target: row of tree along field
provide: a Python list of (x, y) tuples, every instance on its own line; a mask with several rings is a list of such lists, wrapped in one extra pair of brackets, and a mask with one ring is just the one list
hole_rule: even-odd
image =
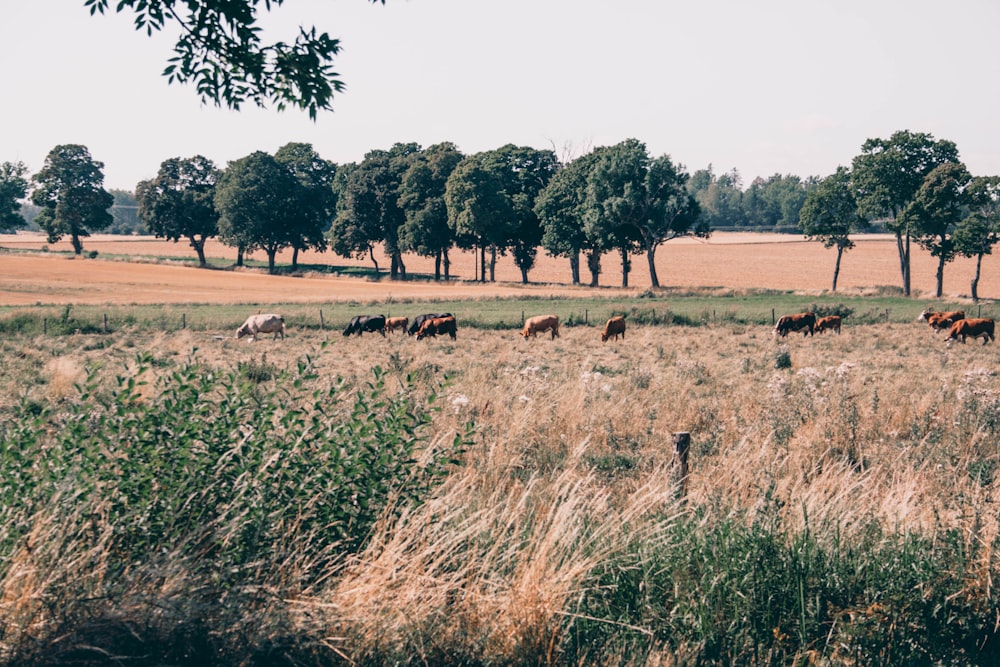
[[(628, 286), (633, 256), (645, 256), (652, 287), (660, 287), (654, 259), (659, 246), (679, 236), (708, 236), (713, 229), (768, 227), (798, 231), (837, 251), (832, 287), (836, 291), (841, 255), (853, 246), (852, 235), (879, 225), (895, 234), (903, 292), (910, 295), (910, 246), (917, 243), (937, 258), (937, 296), (941, 296), (945, 265), (959, 255), (978, 258), (972, 297), (977, 298), (980, 262), (1000, 238), (1000, 176), (972, 176), (960, 160), (956, 144), (927, 134), (899, 131), (887, 139), (868, 139), (851, 164), (824, 178), (774, 175), (743, 188), (737, 171), (716, 176), (710, 167), (690, 174), (667, 155), (652, 157), (643, 143), (633, 138), (562, 162), (553, 151), (513, 145), (465, 156), (450, 142), (424, 148), (412, 142), (369, 152), (361, 162), (338, 165), (320, 157), (309, 143), (288, 143), (273, 155), (258, 151), (220, 168), (204, 156), (165, 159), (154, 179), (138, 182), (134, 195), (138, 223), (157, 237), (188, 241), (204, 267), (206, 241), (213, 236), (238, 250), (238, 266), (247, 252), (264, 251), (273, 273), (278, 252), (292, 248), (292, 270), (296, 269), (299, 250), (332, 251), (343, 257), (370, 258), (377, 273), (376, 246), (385, 247), (391, 278), (406, 278), (405, 252), (435, 258), (435, 279), (449, 279), (449, 251), (454, 248), (477, 251), (476, 280), (494, 280), (497, 256), (510, 254), (526, 284), (540, 249), (568, 260), (573, 284), (580, 284), (584, 268), (596, 287), (606, 256), (616, 257), (622, 266), (623, 286)], [(81, 145), (60, 145), (50, 152), (42, 169), (28, 180), (24, 163), (0, 164), (0, 229), (9, 230), (27, 224), (20, 210), (27, 196), (38, 209), (34, 221), (54, 242), (68, 235), (79, 254), (84, 236), (111, 226), (114, 196), (103, 188), (103, 166)]]

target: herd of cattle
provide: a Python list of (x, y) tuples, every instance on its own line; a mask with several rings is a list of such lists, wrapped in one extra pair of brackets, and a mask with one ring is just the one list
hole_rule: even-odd
[[(379, 333), (384, 337), (397, 329), (419, 340), (440, 335), (448, 335), (454, 340), (457, 336), (456, 318), (450, 313), (428, 313), (414, 317), (411, 323), (407, 317), (386, 317), (382, 314), (354, 316), (343, 331), (343, 336), (357, 335), (361, 336), (365, 333)], [(285, 337), (285, 319), (279, 314), (257, 314), (249, 317), (236, 331), (237, 340), (247, 335), (254, 342), (260, 334), (273, 334), (273, 339)], [(536, 338), (539, 333), (550, 332), (552, 340), (559, 337), (559, 319), (557, 315), (542, 315), (529, 318), (524, 323), (521, 334), (525, 338)], [(621, 336), (624, 340), (626, 326), (624, 316), (615, 316), (608, 320), (601, 334), (602, 342)]]
[[(984, 345), (995, 339), (995, 324), (993, 319), (985, 318), (966, 318), (964, 311), (941, 312), (925, 309), (917, 320), (928, 323), (935, 332), (947, 330), (946, 344), (950, 344), (956, 340), (964, 344), (967, 338), (982, 338)], [(802, 332), (804, 336), (829, 330), (840, 333), (841, 319), (838, 315), (818, 318), (811, 311), (779, 317), (772, 335), (784, 337), (791, 332)]]
[[(343, 331), (344, 336), (378, 333), (384, 336), (397, 330), (420, 339), (448, 334), (453, 340), (457, 337), (456, 319), (452, 313), (428, 313), (414, 317), (412, 322), (406, 317), (386, 317), (382, 314), (354, 316)], [(966, 318), (963, 311), (941, 312), (925, 309), (918, 319), (927, 322), (934, 331), (948, 331), (947, 343), (958, 341), (964, 344), (967, 338), (982, 338), (984, 345), (995, 339), (995, 321), (988, 318)], [(841, 332), (842, 317), (836, 315), (817, 318), (812, 311), (780, 316), (773, 330), (773, 336), (785, 337), (792, 332), (802, 332), (804, 336), (826, 331)], [(249, 335), (253, 341), (261, 334), (272, 333), (274, 339), (285, 336), (285, 319), (277, 314), (253, 314), (237, 329), (236, 339)], [(559, 319), (557, 315), (542, 315), (527, 318), (520, 333), (525, 339), (536, 338), (539, 333), (549, 332), (552, 339), (559, 337)], [(624, 316), (615, 316), (607, 320), (601, 335), (602, 342), (624, 336), (626, 327)]]

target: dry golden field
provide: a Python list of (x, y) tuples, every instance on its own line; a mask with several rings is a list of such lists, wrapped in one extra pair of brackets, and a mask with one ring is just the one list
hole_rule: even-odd
[[(84, 239), (85, 253), (142, 257), (178, 257), (180, 261), (163, 263), (105, 262), (57, 255), (6, 253), (0, 269), (0, 305), (134, 303), (236, 303), (245, 301), (298, 303), (395, 298), (458, 298), (533, 294), (572, 295), (588, 289), (570, 286), (568, 261), (540, 253), (528, 286), (520, 286), (520, 274), (510, 257), (499, 258), (495, 284), (479, 285), (469, 282), (474, 276), (474, 260), (472, 252), (452, 252), (454, 282), (445, 286), (425, 281), (391, 283), (307, 273), (297, 276), (270, 276), (259, 270), (209, 272), (192, 268), (194, 253), (183, 243), (176, 244), (147, 237), (96, 236)], [(835, 253), (816, 242), (807, 242), (796, 236), (746, 233), (716, 233), (709, 240), (679, 239), (667, 243), (657, 252), (658, 272), (663, 287), (701, 287), (756, 288), (818, 292), (831, 287)], [(889, 235), (859, 236), (857, 247), (844, 255), (837, 289), (855, 293), (882, 286), (898, 286), (900, 281), (895, 242)], [(913, 245), (912, 284), (915, 296), (928, 298), (934, 294), (936, 263), (929, 254)], [(953, 299), (967, 295), (975, 267), (972, 259), (959, 258), (945, 268), (944, 295)], [(41, 234), (0, 235), (0, 248), (34, 250), (47, 246), (52, 251), (70, 251), (68, 240), (48, 245)], [(981, 298), (1000, 297), (1000, 265), (996, 257), (985, 257), (979, 291)], [(613, 254), (602, 259), (601, 293), (610, 297), (621, 283), (620, 260)], [(372, 266), (369, 260), (343, 259), (329, 252), (300, 254), (301, 265)], [(635, 256), (629, 289), (639, 292), (650, 285), (644, 256)], [(411, 274), (433, 275), (433, 263), (424, 257), (408, 256), (404, 259)], [(235, 260), (235, 251), (212, 240), (206, 249), (209, 256)], [(288, 266), (290, 255), (279, 255), (278, 264)], [(386, 257), (378, 257), (383, 270), (389, 265)]]
[[(30, 527), (30, 540), (0, 567), (0, 663), (20, 650), (73, 656), (69, 649), (121, 656), (154, 655), (160, 640), (179, 656), (177, 628), (193, 628), (191, 643), (254, 664), (245, 647), (282, 645), (306, 664), (550, 664), (655, 665), (713, 664), (993, 664), (1000, 606), (993, 588), (1000, 571), (1000, 353), (996, 343), (951, 345), (918, 322), (846, 326), (843, 333), (773, 339), (769, 327), (727, 323), (696, 326), (629, 325), (625, 340), (602, 343), (596, 326), (565, 327), (560, 338), (522, 339), (516, 331), (460, 328), (457, 340), (368, 335), (358, 338), (302, 327), (282, 342), (126, 325), (108, 334), (11, 335), (0, 341), (0, 415), (10, 425), (42, 415), (52, 420), (25, 437), (49, 454), (73, 420), (60, 421), (63, 411), (89, 420), (105, 407), (131, 429), (138, 415), (163, 415), (164, 388), (193, 366), (207, 391), (164, 431), (171, 447), (174, 428), (189, 434), (198, 449), (221, 437), (219, 465), (252, 454), (261, 462), (237, 477), (205, 478), (203, 491), (238, 484), (238, 499), (264, 497), (281, 484), (272, 477), (307, 439), (283, 437), (296, 423), (335, 426), (352, 415), (315, 397), (341, 381), (360, 391), (383, 368), (389, 397), (439, 393), (420, 444), (426, 457), (473, 425), (469, 448), (425, 501), (375, 525), (364, 548), (321, 566), (324, 531), (304, 526), (318, 492), (303, 486), (301, 506), (265, 508), (290, 523), (244, 572), (215, 571), (211, 554), (198, 561), (184, 543), (156, 545), (145, 562), (119, 563), (112, 538), (125, 528), (108, 519), (110, 500), (40, 507), (0, 525)], [(271, 276), (259, 271), (200, 270), (177, 262), (104, 261), (109, 254), (186, 256), (185, 247), (151, 240), (85, 239), (97, 260), (15, 252), (0, 254), (0, 305), (294, 302), (592, 293), (568, 285), (566, 261), (541, 257), (531, 286), (521, 286), (509, 257), (501, 260), (496, 285), (473, 285), (470, 254), (455, 254), (455, 283), (373, 281), (324, 275)], [(834, 253), (790, 237), (718, 234), (707, 242), (678, 241), (659, 250), (663, 285), (821, 291), (829, 287)], [(855, 293), (899, 282), (894, 243), (879, 236), (862, 240), (844, 259), (841, 288)], [(215, 432), (212, 419), (238, 396), (277, 411), (269, 428)], [(96, 460), (134, 464), (130, 450), (160, 431), (110, 428), (98, 436), (111, 453)], [(934, 270), (931, 258), (914, 248), (914, 288), (930, 302)], [(676, 432), (691, 433), (690, 476), (678, 485), (672, 439)], [(966, 290), (972, 263), (960, 259), (946, 271), (946, 292), (957, 301)], [(251, 503), (211, 527), (221, 543), (243, 529)], [(980, 290), (987, 299), (1000, 295), (1000, 271), (988, 257)], [(38, 249), (44, 239), (20, 235), (0, 239), (0, 248)], [(606, 257), (601, 295), (617, 294), (614, 257)], [(631, 294), (646, 289), (644, 258), (635, 258)], [(360, 415), (365, 428), (376, 428), (385, 398)], [(321, 254), (301, 263), (364, 264)], [(408, 258), (410, 272), (428, 272), (425, 260)]]

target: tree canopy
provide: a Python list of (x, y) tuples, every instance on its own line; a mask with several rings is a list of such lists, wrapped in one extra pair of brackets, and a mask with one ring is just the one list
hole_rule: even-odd
[(928, 133), (916, 133), (904, 130), (896, 132), (888, 139), (869, 139), (863, 144), (861, 153), (854, 158), (852, 168), (852, 185), (859, 208), (863, 214), (872, 219), (886, 219), (887, 226), (895, 234), (904, 293), (910, 296), (910, 244), (912, 235), (909, 223), (910, 219), (903, 212), (916, 195), (926, 176), (938, 165), (959, 161), (957, 147), (953, 142), (935, 139)]
[[(340, 53), (340, 42), (325, 33), (317, 33), (315, 27), (301, 28), (294, 42), (263, 43), (257, 19), (258, 7), (268, 11), (283, 4), (285, 0), (119, 0), (113, 5), (116, 12), (134, 12), (134, 27), (151, 35), (170, 25), (180, 28), (173, 54), (163, 73), (171, 83), (194, 83), (202, 100), (237, 110), (247, 101), (262, 107), (273, 103), (280, 111), (290, 106), (306, 110), (314, 120), (318, 111), (332, 109), (333, 96), (345, 88), (332, 66), (333, 58)], [(104, 13), (112, 3), (108, 0), (85, 0), (84, 4), (91, 14)], [(384, 4), (386, 0), (369, 0), (374, 4)]]
[(136, 197), (139, 203), (139, 216), (155, 236), (168, 239), (175, 242), (182, 238), (187, 239), (191, 247), (197, 254), (200, 266), (207, 266), (204, 248), (208, 238), (218, 235), (218, 222), (219, 216), (214, 203), (215, 189), (221, 173), (212, 161), (203, 156), (197, 155), (190, 158), (172, 158), (162, 162), (155, 179), (142, 181), (136, 186)]
[(818, 239), (828, 248), (835, 247), (837, 251), (831, 291), (836, 291), (842, 257), (844, 252), (854, 247), (854, 242), (849, 235), (862, 230), (869, 225), (868, 220), (860, 214), (851, 188), (850, 171), (841, 166), (834, 174), (822, 180), (807, 195), (800, 212), (800, 226), (807, 238)]
[(26, 222), (20, 211), (21, 202), (28, 194), (27, 166), (22, 162), (5, 162), (0, 165), (0, 232), (8, 232), (24, 226)]
[(88, 149), (84, 146), (75, 144), (58, 145), (50, 151), (41, 170), (32, 177), (36, 187), (32, 193), (32, 202), (42, 208), (35, 221), (47, 232), (49, 242), (57, 242), (65, 235), (70, 235), (75, 254), (81, 254), (83, 247), (81, 239), (94, 231), (103, 229), (111, 223), (112, 217), (108, 210), (113, 205), (113, 196), (103, 188), (103, 163), (92, 159)]
[(296, 207), (295, 195), (297, 183), (295, 176), (272, 156), (262, 151), (257, 151), (243, 158), (231, 162), (221, 176), (216, 187), (214, 202), (219, 214), (219, 236), (222, 241), (246, 253), (259, 248), (267, 254), (269, 271), (274, 273), (276, 253), (294, 244), (297, 232), (294, 214)]

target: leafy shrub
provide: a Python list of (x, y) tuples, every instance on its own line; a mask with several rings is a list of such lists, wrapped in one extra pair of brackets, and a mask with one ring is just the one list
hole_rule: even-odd
[(26, 535), (38, 510), (66, 503), (66, 514), (80, 514), (87, 506), (111, 531), (107, 550), (121, 566), (176, 549), (221, 580), (241, 580), (241, 569), (252, 563), (279, 561), (305, 545), (318, 565), (361, 548), (374, 522), (386, 513), (419, 504), (438, 484), (471, 440), (471, 426), (444, 445), (430, 445), (428, 427), (436, 393), (420, 396), (408, 377), (397, 391), (387, 391), (385, 373), (376, 367), (371, 381), (354, 390), (341, 380), (323, 388), (305, 363), (269, 391), (241, 379), (241, 371), (225, 372), (190, 364), (157, 380), (156, 401), (147, 400), (144, 386), (145, 366), (118, 380), (114, 390), (100, 391), (95, 372), (83, 386), (78, 400), (61, 409), (26, 404), (21, 421), (0, 426), (0, 512), (0, 553), (6, 557)]

